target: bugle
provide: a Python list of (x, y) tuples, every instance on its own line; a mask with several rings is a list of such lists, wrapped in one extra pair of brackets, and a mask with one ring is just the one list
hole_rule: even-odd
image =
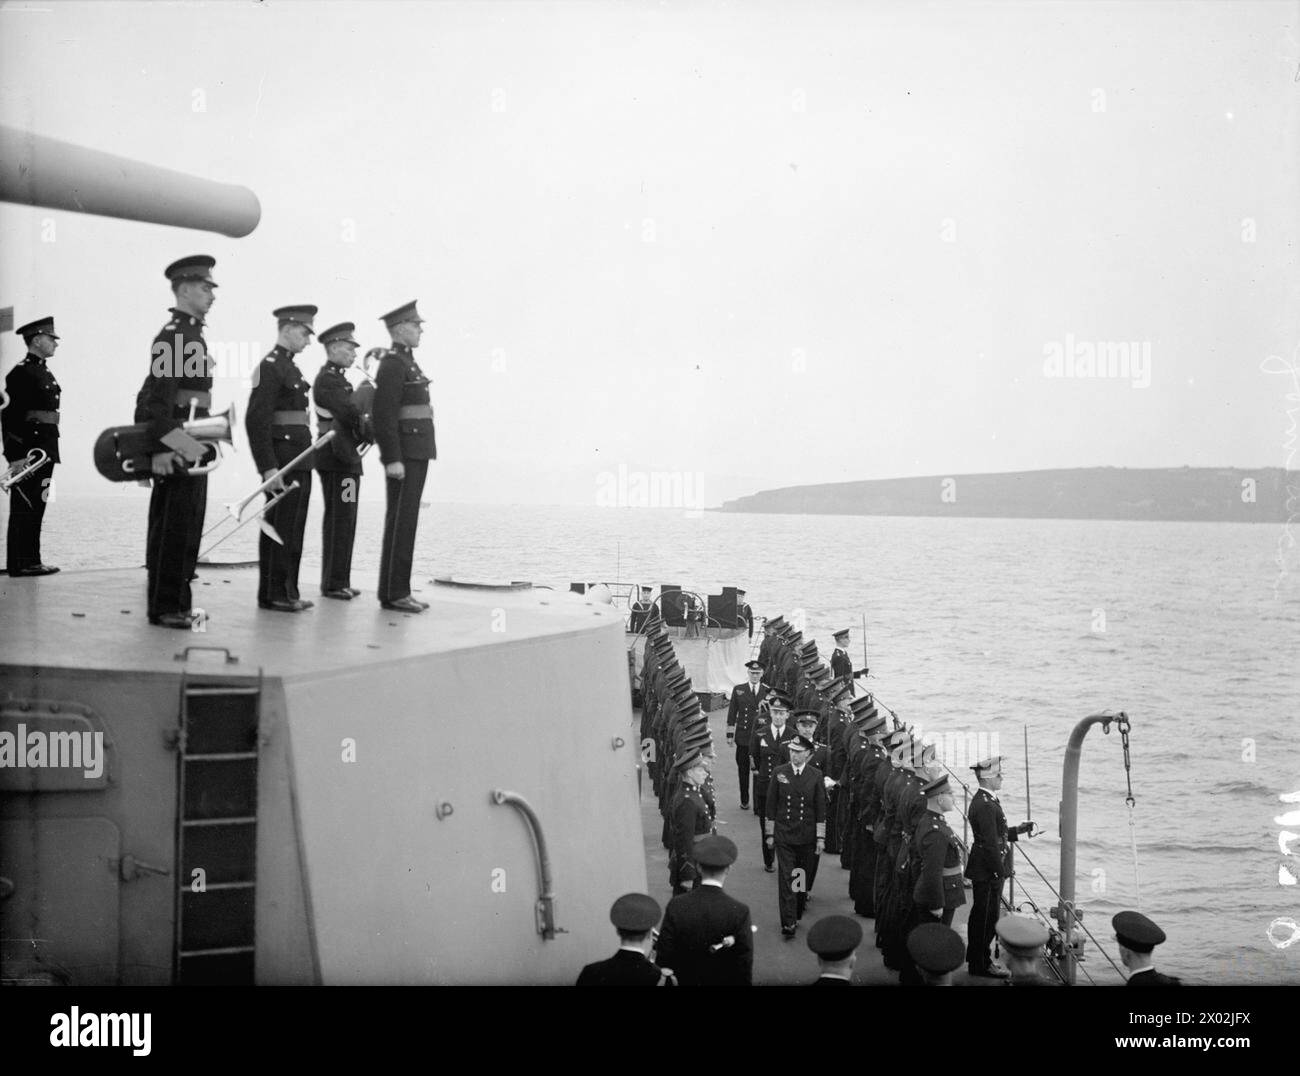
[(321, 436), (287, 464), (275, 472), (241, 501), (227, 503), (226, 508), (231, 518), (240, 519), (244, 510), (256, 497), (270, 490), (289, 472), (302, 463), (335, 438), (337, 431), (331, 430)]
[[(100, 434), (94, 446), (94, 462), (101, 475), (112, 481), (136, 481), (151, 477), (153, 455), (167, 451), (149, 432), (147, 422), (110, 428)], [(181, 423), (180, 428), (191, 437), (204, 443), (213, 455), (209, 462), (184, 468), (181, 473), (192, 476), (206, 474), (218, 466), (221, 459), (219, 443), (224, 442), (233, 447), (233, 427), (236, 421), (235, 407), (233, 403), (224, 413)]]
[(44, 465), (49, 459), (48, 455), (44, 450), (37, 448), (32, 448), (25, 458), (10, 465), (0, 476), (0, 490), (8, 492), (12, 486), (20, 482)]

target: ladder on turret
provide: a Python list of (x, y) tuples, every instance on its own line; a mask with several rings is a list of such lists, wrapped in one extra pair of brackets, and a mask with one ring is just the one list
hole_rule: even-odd
[(181, 683), (176, 841), (178, 889), (176, 895), (173, 982), (183, 985), (250, 985), (254, 984), (257, 800), (262, 682), (260, 672), (255, 684), (202, 680), (183, 673)]

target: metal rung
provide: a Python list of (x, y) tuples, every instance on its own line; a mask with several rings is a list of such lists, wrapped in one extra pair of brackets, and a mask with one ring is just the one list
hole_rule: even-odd
[(260, 689), (256, 687), (186, 687), (184, 697), (237, 695), (248, 696), (260, 694)]
[[(206, 883), (204, 891), (244, 889), (251, 889), (255, 888), (256, 882), (243, 882)], [(195, 892), (191, 890), (188, 884), (180, 886), (180, 893), (187, 894), (202, 895), (202, 892)]]
[(249, 824), (257, 823), (255, 815), (245, 817), (231, 817), (227, 818), (182, 820), (182, 826), (207, 826)]
[(182, 756), (185, 761), (225, 761), (258, 759), (258, 752), (240, 752), (238, 753), (206, 753), (186, 754)]
[(241, 947), (236, 947), (181, 951), (178, 955), (183, 958), (198, 956), (231, 955), (242, 953), (250, 953), (255, 951), (254, 946), (243, 946)]

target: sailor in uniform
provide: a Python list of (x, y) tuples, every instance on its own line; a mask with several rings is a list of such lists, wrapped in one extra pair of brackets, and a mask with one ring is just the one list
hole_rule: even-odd
[(821, 771), (808, 764), (814, 744), (804, 736), (796, 736), (785, 745), (790, 761), (776, 768), (767, 789), (765, 829), (765, 847), (774, 848), (778, 866), (778, 904), (783, 936), (793, 937), (805, 908), (808, 879), (815, 874), (815, 860), (824, 850), (826, 819), (826, 794)]
[[(816, 733), (820, 718), (820, 711), (813, 709), (796, 711), (795, 726), (797, 734), (813, 744), (808, 763), (822, 774), (822, 781), (826, 790), (827, 806), (827, 825), (823, 852), (832, 853), (829, 836), (833, 821), (832, 811), (834, 791), (837, 783), (830, 777), (830, 750), (828, 745), (817, 740)], [(820, 854), (812, 859), (807, 875), (804, 896), (805, 903), (810, 902), (820, 862)], [(785, 752), (789, 758), (789, 744)]]
[(1166, 940), (1166, 933), (1148, 917), (1137, 911), (1127, 910), (1116, 914), (1112, 920), (1122, 962), (1129, 971), (1127, 986), (1182, 986), (1180, 979), (1160, 973), (1155, 968), (1151, 954), (1154, 948)]
[(745, 601), (745, 591), (738, 589), (736, 593), (737, 609), (737, 620), (736, 627), (747, 627), (748, 639), (752, 640), (753, 632), (753, 614), (752, 609)]
[(740, 807), (748, 810), (751, 780), (750, 746), (754, 730), (759, 721), (759, 705), (768, 695), (768, 688), (761, 683), (763, 668), (759, 661), (751, 660), (745, 664), (748, 675), (748, 681), (734, 686), (730, 700), (726, 724), (727, 745), (736, 747), (736, 760), (740, 789)]
[(1033, 824), (1028, 822), (1009, 828), (997, 793), (1002, 785), (1002, 755), (980, 760), (973, 767), (980, 786), (970, 802), (967, 815), (971, 830), (972, 840), (965, 877), (972, 881), (972, 907), (967, 926), (968, 945), (967, 958), (969, 974), (980, 977), (1007, 978), (1010, 972), (991, 960), (989, 951), (1000, 910), (1003, 884), (1014, 872), (1011, 844), (1022, 834), (1032, 834)]
[(651, 896), (639, 893), (628, 893), (617, 899), (611, 908), (610, 919), (618, 934), (620, 943), (618, 951), (609, 959), (589, 964), (583, 968), (576, 982), (576, 986), (676, 986), (677, 982), (671, 969), (658, 967), (650, 958), (654, 943), (654, 929), (661, 917), (660, 906)]
[(164, 270), (176, 300), (169, 320), (152, 341), (149, 371), (137, 397), (133, 422), (147, 424), (148, 432), (157, 443), (151, 457), (153, 488), (150, 502), (146, 557), (147, 575), (147, 611), (150, 624), (189, 631), (194, 623), (190, 585), (198, 555), (206, 507), (207, 475), (188, 476), (186, 467), (201, 463), (212, 449), (183, 431), (182, 423), (210, 415), (213, 362), (203, 339), (204, 318), (215, 299), (212, 272), (216, 259), (206, 255), (195, 255), (175, 261)]
[(966, 947), (959, 934), (950, 927), (937, 923), (924, 923), (914, 927), (907, 936), (907, 952), (918, 972), (922, 985), (929, 986), (952, 986), (951, 973), (963, 962)]
[[(751, 759), (753, 778), (754, 809), (759, 821), (761, 836), (767, 832), (767, 796), (770, 782), (777, 767), (786, 760), (783, 750), (784, 744), (797, 734), (787, 723), (789, 704), (783, 695), (772, 693), (767, 699), (769, 720), (758, 725), (754, 732)], [(770, 873), (774, 871), (775, 848), (764, 840), (762, 850), (765, 870)]]
[[(307, 410), (309, 386), (293, 359), (310, 343), (317, 306), (295, 305), (278, 308), (271, 313), (277, 320), (278, 342), (254, 371), (246, 419), (246, 430), (255, 463), (265, 483), (313, 443)], [(297, 481), (298, 487), (285, 494), (263, 517), (280, 537), (282, 545), (263, 532), (259, 541), (259, 608), (299, 614), (315, 604), (299, 597), (298, 579), (311, 486), (311, 463), (306, 461), (278, 479), (265, 493), (268, 501)]]
[(698, 886), (700, 877), (694, 854), (697, 837), (712, 833), (714, 820), (703, 793), (703, 788), (709, 776), (707, 767), (699, 750), (689, 748), (674, 762), (674, 768), (681, 776), (681, 780), (674, 792), (669, 811), (669, 820), (671, 829), (670, 880), (674, 896), (685, 893), (693, 886)]
[(639, 634), (644, 629), (648, 629), (647, 620), (652, 608), (652, 587), (642, 585), (638, 587), (638, 598), (632, 604), (628, 630), (634, 634)]
[(312, 389), (320, 436), (333, 430), (336, 436), (316, 454), (316, 468), (319, 473), (323, 502), (321, 592), (323, 596), (338, 600), (349, 600), (362, 593), (351, 586), (350, 573), (358, 512), (359, 494), (363, 468), (357, 445), (366, 438), (365, 418), (353, 399), (353, 389), (344, 372), (354, 363), (358, 346), (354, 323), (344, 322), (322, 331), (317, 339), (326, 349), (326, 361), (317, 374)]
[(819, 986), (851, 986), (852, 973), (856, 960), (856, 952), (863, 936), (862, 928), (853, 918), (841, 915), (830, 915), (817, 920), (809, 931), (806, 944), (818, 957), (819, 977), (812, 985)]
[[(911, 897), (911, 920), (903, 931), (904, 939), (914, 926), (931, 921), (950, 926), (957, 908), (965, 903), (960, 844), (944, 818), (944, 813), (953, 809), (954, 805), (946, 771), (939, 774), (921, 788), (927, 807), (916, 827), (909, 849), (913, 887)], [(905, 983), (920, 983), (920, 977), (911, 961), (903, 956), (900, 980)]]
[(1040, 959), (1043, 954), (1043, 947), (1051, 936), (1048, 928), (1038, 919), (1018, 914), (1008, 914), (998, 920), (995, 930), (1008, 964), (1007, 986), (1045, 986), (1060, 985), (1055, 981), (1043, 976), (1040, 971)]
[(8, 403), (0, 413), (4, 454), (10, 464), (21, 464), (34, 448), (43, 451), (48, 458), (42, 465), (10, 488), (10, 513), (7, 531), (7, 567), (10, 577), (50, 575), (60, 570), (42, 562), (40, 543), (42, 523), (53, 482), (54, 465), (59, 462), (60, 385), (46, 364), (60, 345), (53, 317), (42, 317), (15, 330), (24, 339), (28, 354), (6, 376), (5, 387)]
[(658, 948), (659, 958), (664, 966), (672, 968), (682, 986), (748, 986), (752, 984), (753, 928), (750, 908), (724, 891), (726, 877), (738, 854), (734, 842), (723, 836), (709, 835), (696, 840), (694, 855), (701, 877), (700, 885), (691, 891), (674, 897), (666, 908)]
[(877, 772), (889, 769), (888, 756), (883, 746), (887, 725), (886, 719), (873, 706), (855, 711), (854, 723), (862, 745), (853, 756), (851, 764), (853, 823), (856, 827), (853, 835), (849, 890), (856, 914), (868, 918), (875, 918), (874, 885), (877, 855), (875, 833), (880, 811), (880, 791), (876, 783)]
[(411, 613), (423, 612), (429, 604), (412, 598), (410, 581), (420, 502), (430, 461), (436, 459), (435, 431), (427, 378), (415, 360), (414, 349), (420, 343), (423, 322), (413, 301), (381, 317), (392, 337), (392, 348), (385, 352), (378, 365), (373, 410), (373, 425), (386, 475), (386, 509), (377, 597), (384, 608)]

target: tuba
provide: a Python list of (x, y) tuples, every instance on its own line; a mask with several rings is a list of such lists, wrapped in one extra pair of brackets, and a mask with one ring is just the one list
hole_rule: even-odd
[[(99, 435), (93, 450), (95, 466), (104, 477), (114, 482), (137, 481), (152, 477), (151, 464), (153, 455), (167, 449), (158, 447), (159, 443), (149, 432), (146, 422), (132, 425), (108, 428)], [(235, 408), (233, 403), (224, 413), (181, 423), (180, 428), (191, 437), (206, 444), (207, 454), (201, 464), (186, 466), (184, 473), (193, 476), (207, 474), (219, 465), (221, 457), (219, 443), (224, 442), (233, 446), (232, 429), (235, 422)]]

